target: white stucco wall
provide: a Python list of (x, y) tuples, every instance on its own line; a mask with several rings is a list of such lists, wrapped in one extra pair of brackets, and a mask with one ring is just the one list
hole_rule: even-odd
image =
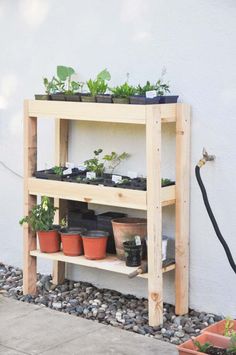
[[(219, 1), (165, 0), (75, 1), (55, 0), (0, 1), (0, 43), (1, 47), (0, 66), (0, 160), (19, 174), (23, 175), (22, 104), (23, 98), (32, 98), (34, 93), (42, 91), (42, 76), (52, 76), (58, 64), (71, 65), (79, 71), (81, 80), (91, 77), (105, 67), (111, 71), (113, 84), (123, 83), (126, 72), (130, 72), (130, 82), (135, 84), (149, 79), (155, 81), (159, 76), (164, 65), (167, 69), (167, 78), (171, 83), (172, 92), (180, 95), (180, 101), (192, 104), (191, 183), (190, 245), (190, 307), (202, 310), (236, 316), (235, 298), (236, 288), (236, 278), (229, 266), (224, 253), (214, 234), (204, 208), (199, 190), (194, 177), (194, 166), (200, 157), (203, 145), (218, 157), (216, 161), (207, 165), (202, 172), (216, 217), (236, 260), (236, 227), (235, 210), (236, 190), (235, 186), (236, 170), (235, 138), (236, 130), (236, 73), (235, 69), (236, 55), (235, 41), (236, 35), (236, 5), (234, 0)], [(130, 128), (123, 130), (121, 126), (81, 124), (71, 126), (70, 134), (72, 143), (69, 150), (71, 160), (85, 159), (94, 148), (101, 147), (106, 151), (117, 150), (130, 152), (132, 156), (123, 169), (144, 171), (145, 159), (144, 131), (139, 126), (135, 131)], [(15, 265), (22, 265), (22, 230), (17, 223), (23, 212), (23, 180), (9, 171), (0, 162), (0, 261)], [(110, 288), (118, 288), (122, 291), (142, 295), (146, 292), (145, 280), (128, 281), (126, 277), (88, 270), (80, 270), (68, 265), (68, 275), (73, 278), (85, 279)], [(39, 131), (39, 167), (53, 162), (53, 143), (49, 140), (54, 136), (49, 132), (53, 124), (42, 120)], [(171, 142), (173, 128), (164, 131), (164, 174), (174, 178), (173, 159), (174, 147)], [(173, 207), (164, 209), (164, 231), (173, 237)], [(165, 300), (173, 303), (173, 275), (165, 275)], [(40, 271), (50, 271), (49, 263), (40, 262)]]

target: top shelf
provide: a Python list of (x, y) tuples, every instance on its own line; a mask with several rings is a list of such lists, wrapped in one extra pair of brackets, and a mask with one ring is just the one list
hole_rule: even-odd
[(159, 108), (161, 115), (162, 123), (176, 122), (177, 104), (142, 105), (120, 104), (87, 103), (81, 102), (69, 102), (34, 100), (26, 100), (26, 104), (28, 116), (33, 117), (61, 118), (62, 119), (87, 121), (119, 123), (140, 124), (145, 125), (146, 123), (147, 111)]

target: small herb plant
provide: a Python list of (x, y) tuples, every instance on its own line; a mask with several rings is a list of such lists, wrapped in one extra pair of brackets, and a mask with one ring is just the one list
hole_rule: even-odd
[(56, 78), (54, 77), (50, 80), (47, 78), (43, 78), (43, 82), (45, 89), (45, 93), (48, 95), (54, 94), (57, 90), (58, 89), (57, 84)]
[(99, 160), (99, 157), (103, 150), (101, 149), (97, 149), (99, 150), (94, 150), (94, 157), (91, 159), (84, 161), (84, 165), (85, 165), (87, 170), (95, 173), (97, 177), (101, 177), (103, 175), (105, 167), (104, 168), (104, 163)]
[(110, 91), (113, 93), (114, 97), (121, 98), (128, 98), (129, 96), (133, 96), (136, 92), (136, 88), (132, 86), (129, 85), (128, 82), (125, 82), (123, 85), (117, 86), (113, 88), (110, 88)]
[(228, 349), (227, 348), (227, 353), (232, 354), (236, 354), (236, 333), (234, 332), (235, 333), (231, 335), (230, 343)]
[(108, 161), (108, 166), (109, 172), (110, 170), (113, 175), (114, 170), (120, 165), (122, 161), (126, 160), (130, 155), (128, 153), (124, 152), (123, 153), (119, 155), (119, 154), (115, 152), (111, 152), (111, 154), (108, 154), (103, 157), (103, 158), (107, 163)]
[(51, 200), (47, 197), (43, 196), (41, 200), (41, 203), (34, 206), (30, 212), (29, 215), (24, 217), (19, 221), (20, 225), (27, 223), (33, 231), (48, 231), (53, 229), (53, 222), (55, 214), (55, 213), (57, 209), (53, 204)]
[(75, 74), (75, 70), (71, 67), (61, 66), (57, 66), (57, 74), (58, 80), (56, 77), (56, 83), (58, 91), (63, 91), (66, 95), (70, 95), (75, 93), (77, 91), (82, 87), (82, 84), (78, 82), (72, 80), (71, 77)]
[(108, 82), (111, 78), (111, 76), (107, 69), (102, 70), (97, 76), (95, 80), (89, 79), (86, 83), (91, 95), (92, 96), (101, 95), (106, 93), (108, 87), (107, 80)]
[(229, 337), (233, 336), (231, 335), (236, 335), (236, 333), (233, 328), (234, 328), (234, 323), (232, 319), (228, 317), (229, 318), (226, 318), (225, 326), (223, 335)]
[(59, 176), (62, 176), (63, 174), (63, 167), (59, 166), (54, 166), (52, 169), (55, 174)]
[(162, 178), (161, 181), (161, 185), (164, 186), (171, 183), (172, 181), (171, 180), (166, 178)]
[(150, 81), (147, 81), (145, 85), (143, 86), (142, 86), (139, 84), (136, 89), (138, 95), (145, 96), (146, 92), (149, 91), (156, 90), (156, 86), (155, 84), (151, 84)]
[(203, 344), (202, 344), (198, 341), (193, 341), (194, 345), (196, 346), (198, 351), (204, 353), (206, 352), (208, 348), (212, 346), (212, 344), (208, 342), (206, 342)]
[(169, 83), (164, 83), (162, 78), (155, 83), (157, 84), (151, 84), (148, 80), (144, 86), (138, 85), (136, 89), (137, 94), (143, 96), (145, 96), (147, 91), (156, 91), (156, 95), (158, 96), (162, 96), (170, 92), (169, 87)]

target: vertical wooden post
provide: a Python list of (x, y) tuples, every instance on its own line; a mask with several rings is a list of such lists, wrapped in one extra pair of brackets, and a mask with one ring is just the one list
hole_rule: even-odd
[(149, 311), (149, 324), (152, 326), (157, 326), (163, 322), (163, 285), (162, 262), (162, 217), (161, 194), (161, 110), (159, 105), (153, 106), (151, 105), (146, 107), (146, 147), (147, 169), (147, 209), (148, 231), (148, 289)]
[[(37, 117), (29, 117), (28, 110), (28, 103), (26, 100), (24, 103), (24, 216), (28, 215), (30, 210), (36, 203), (36, 196), (29, 195), (28, 188), (28, 178), (32, 176), (36, 169), (37, 163)], [(24, 254), (23, 273), (23, 294), (35, 294), (36, 292), (37, 271), (36, 266), (36, 257), (30, 255), (30, 251), (36, 249), (37, 242), (36, 239), (36, 234), (30, 229), (28, 225), (24, 225), (24, 237), (23, 250)]]
[(176, 223), (175, 246), (175, 258), (176, 264), (175, 277), (176, 299), (176, 305), (175, 310), (176, 314), (184, 314), (188, 312), (188, 302), (189, 280), (189, 195), (190, 171), (189, 173), (190, 165), (190, 106), (186, 104), (177, 104), (176, 133)]
[[(59, 166), (64, 166), (68, 158), (68, 120), (62, 119), (56, 119), (55, 124), (55, 164)], [(53, 278), (52, 280), (53, 284), (58, 284), (63, 282), (65, 277), (65, 262), (57, 261), (53, 261)], [(54, 199), (54, 203), (55, 207), (59, 207), (55, 217), (55, 223), (59, 224), (61, 220), (65, 213), (67, 204), (66, 205), (66, 201), (58, 199)]]

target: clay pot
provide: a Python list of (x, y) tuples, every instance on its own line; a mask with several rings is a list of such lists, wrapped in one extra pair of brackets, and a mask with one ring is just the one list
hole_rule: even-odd
[(40, 251), (46, 253), (54, 253), (60, 251), (60, 237), (58, 231), (59, 230), (50, 230), (48, 231), (39, 231), (37, 232), (39, 241)]
[(92, 260), (97, 260), (106, 258), (106, 250), (108, 235), (110, 234), (106, 233), (108, 232), (95, 230), (93, 231), (89, 231), (82, 233), (81, 237), (82, 236), (84, 251), (85, 258)]
[[(208, 342), (212, 344), (212, 346), (216, 347), (220, 347), (225, 349), (229, 347), (230, 342), (230, 338), (224, 337), (218, 337), (214, 334), (204, 333), (194, 338), (194, 341), (199, 341), (201, 345), (207, 342)], [(194, 344), (192, 340), (189, 340), (184, 343), (178, 346), (177, 346), (179, 353), (179, 355), (186, 355), (190, 354), (201, 355), (205, 354), (205, 353), (197, 351), (197, 348)]]
[[(224, 319), (203, 329), (202, 332), (203, 333), (212, 333), (221, 337), (223, 336), (224, 338), (225, 327), (227, 320)], [(229, 320), (229, 321), (232, 325), (233, 326), (229, 329), (231, 330), (235, 332), (236, 332), (236, 320)]]
[(78, 256), (83, 254), (83, 245), (81, 235), (81, 233), (86, 231), (86, 229), (82, 228), (73, 228), (71, 229), (62, 229), (60, 233), (61, 234), (62, 246), (63, 253), (68, 256)]
[(143, 239), (144, 241), (147, 235), (147, 220), (142, 218), (120, 218), (112, 220), (112, 224), (115, 242), (116, 248), (116, 252), (119, 259), (124, 260), (125, 260), (125, 257), (123, 245), (124, 242), (127, 241), (133, 240), (134, 236), (140, 236), (142, 241)]

